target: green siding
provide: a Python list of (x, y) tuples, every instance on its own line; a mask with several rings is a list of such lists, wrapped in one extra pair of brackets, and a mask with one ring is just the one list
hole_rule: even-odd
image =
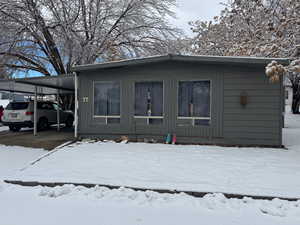
[[(91, 137), (114, 138), (120, 135), (127, 135), (134, 138), (152, 137), (161, 140), (169, 133), (176, 133), (179, 142), (196, 143), (242, 145), (264, 145), (277, 146), (281, 145), (281, 98), (281, 84), (270, 84), (264, 73), (264, 67), (246, 67), (206, 64), (200, 63), (168, 61), (143, 65), (79, 72), (79, 134), (83, 137)], [(211, 80), (212, 84), (211, 109), (211, 125), (195, 127), (189, 126), (178, 126), (177, 119), (177, 88), (179, 80)], [(164, 81), (164, 121), (162, 125), (147, 125), (141, 120), (134, 119), (134, 82), (139, 81), (152, 81)], [(117, 80), (121, 82), (121, 124), (103, 125), (100, 118), (93, 118), (93, 81), (110, 81)], [(241, 91), (247, 91), (249, 103), (245, 108), (240, 105), (240, 95)], [(83, 102), (83, 97), (88, 97), (88, 102)]]
[[(224, 72), (224, 126), (224, 138), (233, 141), (237, 138), (244, 141), (255, 140), (257, 144), (281, 145), (281, 128), (279, 128), (281, 119), (279, 115), (281, 109), (280, 100), (281, 102), (280, 83), (270, 83), (267, 77), (265, 76), (263, 68), (257, 68), (256, 70), (248, 71), (238, 70), (228, 71)], [(239, 104), (240, 92), (246, 92), (248, 96), (248, 104), (244, 107)]]

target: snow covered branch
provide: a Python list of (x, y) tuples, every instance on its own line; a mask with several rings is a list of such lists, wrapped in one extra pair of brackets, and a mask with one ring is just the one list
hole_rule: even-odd
[[(169, 51), (171, 47), (171, 40), (176, 40), (181, 34), (179, 30), (168, 24), (168, 17), (173, 17), (174, 13), (170, 10), (175, 4), (175, 0), (120, 0), (114, 1), (105, 0), (0, 0), (0, 25), (7, 34), (5, 40), (0, 40), (0, 51), (6, 53), (5, 57), (12, 56), (16, 61), (0, 65), (13, 68), (38, 68), (43, 74), (48, 75), (53, 73), (60, 74), (68, 73), (73, 65), (78, 64), (94, 63), (100, 61), (105, 61), (143, 55), (157, 54)], [(19, 64), (26, 61), (26, 66)]]

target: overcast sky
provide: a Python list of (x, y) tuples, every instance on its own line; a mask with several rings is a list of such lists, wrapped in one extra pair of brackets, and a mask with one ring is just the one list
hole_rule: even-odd
[(185, 31), (187, 35), (192, 35), (192, 33), (188, 25), (188, 22), (200, 19), (203, 20), (211, 20), (214, 16), (219, 15), (220, 11), (224, 8), (223, 7), (220, 3), (220, 2), (224, 2), (224, 0), (177, 0), (178, 7), (176, 10), (177, 15), (178, 19), (173, 22), (174, 24)]

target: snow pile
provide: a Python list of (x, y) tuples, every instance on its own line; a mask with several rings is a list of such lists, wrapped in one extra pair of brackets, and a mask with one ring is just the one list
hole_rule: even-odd
[(62, 186), (57, 186), (52, 188), (46, 187), (41, 188), (39, 195), (41, 196), (56, 197), (57, 197), (71, 193), (74, 187), (73, 185), (66, 185)]
[(67, 185), (52, 188), (46, 187), (23, 187), (15, 185), (2, 184), (4, 188), (0, 193), (0, 204), (1, 220), (0, 224), (25, 225), (36, 225), (71, 224), (76, 225), (87, 224), (91, 225), (102, 224), (125, 225), (140, 225), (167, 224), (178, 225), (187, 224), (191, 225), (208, 224), (237, 225), (235, 224), (252, 225), (298, 225), (300, 221), (300, 201), (292, 202), (275, 199), (271, 201), (261, 200), (254, 200), (250, 198), (236, 199), (228, 199), (222, 194), (210, 194), (206, 195), (202, 198), (196, 198), (182, 193), (178, 194), (162, 194), (150, 191), (136, 191), (126, 188), (113, 189), (97, 186), (93, 188), (87, 188), (80, 186)]
[[(218, 193), (205, 195), (203, 198), (196, 198), (183, 193), (177, 194), (163, 194), (151, 191), (136, 191), (127, 188), (109, 189), (105, 187), (97, 186), (93, 188), (86, 188), (81, 186), (67, 185), (62, 186), (57, 186), (53, 188), (47, 187), (39, 187), (31, 188), (37, 196), (50, 198), (77, 199), (102, 202), (110, 202), (110, 204), (118, 204), (133, 205), (147, 207), (166, 207), (183, 206), (187, 208), (195, 208), (198, 210), (223, 211), (221, 210), (230, 211), (246, 211), (251, 210), (263, 215), (264, 214), (271, 216), (279, 217), (300, 216), (300, 200), (295, 202), (276, 199), (271, 201), (265, 200), (255, 200), (250, 198), (236, 199), (228, 199), (222, 194)], [(28, 190), (28, 188), (20, 187), (9, 187), (9, 192), (21, 189)]]
[(0, 132), (7, 131), (9, 130), (9, 127), (5, 126), (1, 126), (1, 122), (0, 124)]

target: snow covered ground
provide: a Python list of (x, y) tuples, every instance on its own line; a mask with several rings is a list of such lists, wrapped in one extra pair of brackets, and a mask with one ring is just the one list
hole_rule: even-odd
[(6, 177), (18, 171), (22, 168), (28, 165), (29, 162), (48, 152), (44, 150), (40, 149), (32, 149), (23, 147), (13, 146), (6, 146), (0, 145), (0, 181), (5, 177)]
[[(24, 187), (2, 183), (1, 179), (13, 176), (19, 168), (24, 168), (28, 163), (46, 153), (42, 150), (17, 147), (0, 146), (0, 225), (51, 225), (55, 224), (62, 225), (68, 224), (77, 225), (87, 224), (92, 225), (104, 224), (119, 225), (146, 225), (161, 224), (165, 225), (200, 224), (245, 225), (300, 225), (300, 200), (291, 202), (277, 199), (270, 201), (247, 198), (241, 199), (227, 199), (221, 194), (209, 194), (202, 198), (196, 198), (183, 194), (161, 194), (148, 191), (142, 192), (124, 188), (112, 190), (103, 187), (87, 188), (68, 185), (53, 188), (43, 187)], [(66, 147), (23, 171), (19, 176), (29, 176), (52, 179), (65, 176), (59, 167), (65, 169), (65, 173), (73, 179), (82, 175), (82, 183), (85, 179), (96, 178), (102, 181), (111, 181), (118, 179), (120, 183), (131, 181), (135, 184), (159, 184), (191, 187), (192, 183), (185, 182), (192, 180), (198, 175), (202, 182), (197, 181), (194, 185), (211, 185), (211, 179), (205, 177), (216, 176), (216, 181), (222, 181), (228, 187), (245, 183), (242, 190), (250, 190), (248, 179), (265, 184), (265, 188), (258, 186), (256, 195), (263, 191), (281, 191), (289, 189), (293, 195), (298, 193), (299, 185), (298, 181), (294, 181), (299, 177), (296, 161), (299, 165), (300, 141), (297, 137), (300, 131), (300, 118), (295, 122), (296, 117), (289, 122), (285, 131), (285, 141), (290, 141), (287, 145), (290, 150), (266, 149), (249, 149), (194, 146), (178, 146), (135, 144), (126, 145), (107, 143), (84, 144), (73, 147)], [(267, 176), (256, 174), (264, 169), (272, 176), (277, 176), (279, 189), (271, 187), (268, 183)], [(186, 163), (190, 166), (190, 170), (179, 171), (183, 168), (182, 163)], [(64, 161), (54, 162), (57, 156), (64, 157)], [(170, 168), (163, 165), (168, 161), (174, 161)], [(121, 160), (119, 154), (123, 154), (125, 158), (133, 161)], [(246, 170), (250, 171), (245, 179), (243, 174)], [(221, 180), (221, 175), (228, 177), (226, 184), (226, 178)], [(108, 177), (104, 173), (110, 173), (112, 177)], [(241, 180), (237, 179), (239, 175), (243, 175)], [(96, 171), (89, 170), (98, 166)], [(221, 158), (230, 154), (230, 158)], [(210, 170), (205, 170), (205, 163)], [(288, 185), (284, 184), (285, 180), (289, 181)], [(192, 155), (185, 159), (184, 155)], [(48, 172), (46, 168), (55, 170)], [(50, 162), (55, 163), (50, 168)], [(218, 167), (225, 169), (224, 173)], [(133, 147), (132, 152), (127, 148)], [(243, 157), (250, 157), (246, 161)], [(118, 160), (114, 164), (111, 160)], [(110, 163), (110, 170), (106, 169)], [(295, 186), (291, 188), (292, 181)], [(227, 163), (228, 159), (234, 160)]]
[(4, 131), (8, 131), (10, 129), (6, 126), (2, 126), (0, 122), (0, 132)]
[(300, 176), (300, 152), (295, 150), (266, 149), (256, 148), (226, 148), (211, 146), (178, 146), (159, 144), (132, 143), (128, 144), (105, 143), (100, 142), (91, 144), (87, 143), (62, 149), (37, 163), (9, 178), (17, 180), (47, 182), (64, 182), (87, 183), (114, 185), (133, 187), (164, 189), (173, 189), (184, 191), (217, 192), (254, 195), (286, 197), (300, 197), (300, 179), (294, 179)]
[(217, 192), (250, 195), (271, 196), (281, 197), (300, 198), (300, 174), (300, 116), (288, 114), (286, 123), (287, 127), (284, 131), (284, 141), (288, 149), (252, 148), (221, 147), (211, 146), (196, 146), (135, 143), (123, 144), (98, 142), (76, 144), (62, 149), (23, 171), (17, 173), (8, 179), (28, 181), (51, 182), (65, 182), (88, 183), (159, 189), (173, 189), (183, 191)]
[(294, 151), (298, 154), (300, 155), (300, 115), (294, 115), (289, 111), (291, 111), (290, 106), (287, 106), (285, 112), (286, 110), (285, 123), (285, 127), (283, 130), (283, 144), (290, 150)]
[(182, 194), (160, 194), (152, 192), (139, 192), (123, 188), (116, 190), (111, 190), (101, 187), (97, 187), (89, 189), (81, 187), (76, 187), (69, 185), (54, 188), (40, 187), (22, 187), (10, 185), (5, 185), (0, 192), (0, 224), (3, 225), (54, 225), (65, 225), (67, 224), (78, 225), (86, 224), (91, 225), (108, 224), (113, 225), (151, 225), (155, 224), (168, 225), (181, 225), (186, 224), (193, 225), (206, 224), (239, 225), (300, 225), (300, 201), (294, 202), (290, 202), (276, 199), (272, 201), (255, 200), (248, 198), (240, 199), (227, 199), (221, 194), (215, 194), (207, 195), (203, 198), (196, 198)]

